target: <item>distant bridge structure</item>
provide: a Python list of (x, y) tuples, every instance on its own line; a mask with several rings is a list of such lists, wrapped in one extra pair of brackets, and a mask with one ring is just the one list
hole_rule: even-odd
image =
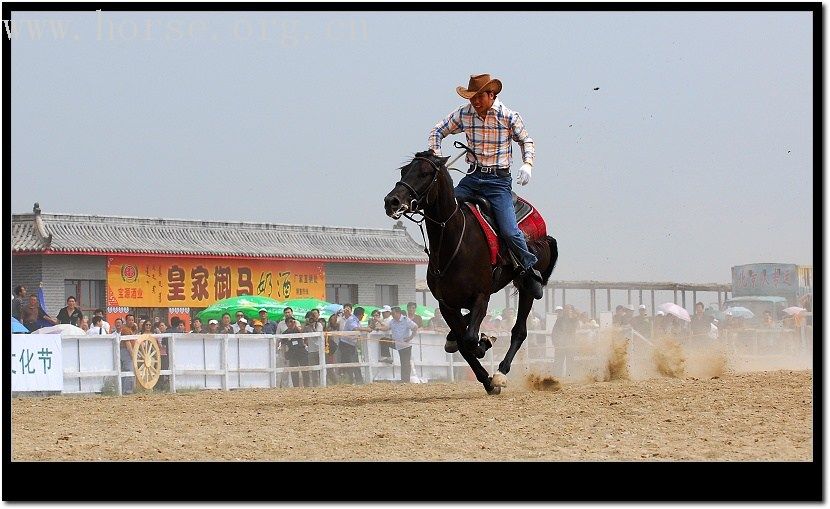
[[(567, 301), (568, 291), (588, 291), (590, 296), (590, 316), (594, 319), (598, 318), (599, 311), (597, 301), (605, 297), (605, 310), (612, 311), (611, 296), (611, 290), (622, 290), (627, 291), (627, 304), (632, 305), (647, 304), (646, 297), (651, 303), (650, 309), (654, 310), (661, 302), (656, 302), (655, 291), (673, 291), (673, 302), (687, 308), (687, 292), (691, 292), (692, 300), (692, 306), (697, 300), (697, 292), (717, 292), (719, 308), (732, 292), (732, 283), (689, 283), (667, 282), (619, 282), (587, 280), (587, 281), (550, 281), (544, 290), (545, 311), (551, 314), (557, 304), (557, 292), (561, 296), (558, 305), (565, 305)], [(424, 280), (420, 279), (416, 281), (416, 295), (420, 292), (422, 304), (426, 305), (426, 295), (431, 293)], [(509, 285), (503, 291), (505, 298), (505, 305), (510, 307), (511, 303), (513, 285)]]

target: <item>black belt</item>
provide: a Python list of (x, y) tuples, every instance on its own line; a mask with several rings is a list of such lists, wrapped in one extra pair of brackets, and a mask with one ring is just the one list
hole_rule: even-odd
[(489, 174), (493, 173), (500, 177), (510, 177), (510, 169), (497, 166), (484, 166), (477, 163), (470, 163), (470, 172), (478, 171), (485, 174)]

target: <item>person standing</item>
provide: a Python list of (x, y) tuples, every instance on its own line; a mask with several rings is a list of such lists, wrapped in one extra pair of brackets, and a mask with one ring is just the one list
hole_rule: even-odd
[(87, 331), (87, 335), (98, 335), (107, 334), (103, 326), (103, 318), (97, 315), (93, 315), (92, 319), (92, 323)]
[(124, 333), (124, 335), (135, 334), (139, 331), (139, 326), (136, 322), (135, 314), (129, 312), (125, 317), (124, 326), (127, 326), (131, 331), (128, 333)]
[(114, 334), (119, 335), (120, 335), (123, 328), (123, 322), (121, 318), (117, 318), (114, 322)]
[(644, 304), (640, 304), (638, 308), (638, 315), (631, 320), (631, 325), (639, 334), (645, 338), (651, 338), (651, 321), (647, 313), (647, 308)]
[(713, 316), (705, 314), (705, 305), (701, 302), (697, 302), (695, 305), (694, 315), (691, 317), (690, 324), (691, 335), (694, 337), (707, 337), (711, 329), (711, 325), (713, 321)]
[(221, 317), (221, 322), (218, 327), (216, 333), (223, 334), (233, 334), (234, 330), (232, 325), (230, 321), (231, 317), (229, 313), (225, 312)]
[(277, 322), (269, 318), (267, 309), (261, 308), (258, 312), (260, 321), (261, 321), (263, 328), (263, 334), (276, 334), (277, 326)]
[[(319, 310), (313, 309), (306, 314), (306, 323), (303, 328), (303, 332), (321, 333), (321, 337), (311, 337), (307, 338), (307, 366), (320, 366), (320, 352), (322, 345), (322, 334), (325, 328), (323, 324), (319, 321)], [(320, 374), (319, 370), (309, 371), (309, 386), (319, 386), (320, 380)]]
[(19, 321), (21, 320), (21, 314), (23, 307), (28, 306), (27, 291), (23, 285), (19, 285), (14, 288), (13, 292), (14, 296), (12, 303), (12, 316)]
[(392, 319), (389, 324), (391, 337), (394, 341), (395, 348), (400, 356), (401, 378), (401, 383), (409, 383), (411, 375), (411, 341), (419, 327), (414, 321), (407, 316), (403, 316), (401, 308), (395, 305), (392, 309)]
[[(368, 327), (374, 332), (381, 332), (389, 330), (388, 324), (389, 320), (384, 320), (381, 316), (381, 309), (376, 309), (372, 312), (368, 322)], [(385, 336), (378, 339), (379, 347), (379, 357), (378, 362), (391, 364), (392, 362), (390, 346), (392, 343), (391, 338)]]
[(73, 296), (69, 296), (66, 301), (67, 305), (58, 312), (57, 319), (60, 324), (69, 324), (80, 327), (80, 324), (84, 316), (81, 310), (76, 307), (76, 298)]
[[(344, 314), (348, 315), (343, 325), (342, 331), (353, 331), (370, 332), (373, 330), (368, 327), (364, 327), (360, 323), (365, 312), (364, 308), (357, 306), (352, 313), (352, 305), (347, 303), (344, 307)], [(354, 336), (342, 336), (339, 343), (340, 359), (340, 363), (357, 363), (359, 360), (357, 349), (357, 342), (358, 338)], [(350, 383), (363, 384), (362, 371), (360, 367), (350, 367), (348, 368), (341, 368), (341, 372), (345, 377), (350, 379)]]
[[(391, 337), (383, 337), (379, 339), (380, 349), (378, 362), (392, 364), (393, 362), (391, 350), (392, 342)], [(389, 324), (392, 319), (391, 314), (391, 308), (389, 305), (385, 305), (379, 310), (381, 311), (380, 326), (375, 330), (385, 331), (389, 331)]]
[[(304, 337), (288, 337), (281, 339), (281, 343), (288, 366), (293, 367), (308, 366), (308, 354)], [(286, 328), (281, 334), (300, 334), (302, 331), (299, 325), (293, 316), (286, 316), (284, 320)], [(291, 376), (293, 387), (300, 387), (300, 377), (298, 372), (294, 371)], [(309, 382), (309, 371), (302, 371), (303, 386), (308, 388)]]
[(423, 319), (420, 315), (416, 314), (417, 306), (415, 302), (409, 302), (407, 305), (407, 317), (411, 320), (416, 323), (419, 328), (423, 327)]
[[(341, 329), (340, 325), (341, 321), (339, 312), (329, 316), (326, 327), (326, 339), (325, 343), (326, 359), (326, 364), (336, 364), (338, 360), (339, 337), (335, 335), (329, 335), (328, 332), (339, 332)], [(339, 368), (327, 368), (327, 385), (337, 384), (339, 380)]]
[(248, 325), (248, 321), (243, 312), (238, 310), (236, 313), (236, 322), (232, 326), (232, 330), (234, 334), (239, 333), (242, 326), (240, 320), (241, 319), (245, 320), (244, 332), (249, 333), (253, 332), (252, 326)]
[[(283, 319), (276, 324), (276, 334), (285, 334), (289, 326), (288, 322), (295, 320), (292, 307), (288, 306), (283, 309)], [(282, 348), (277, 348), (275, 363), (276, 367), (285, 367), (289, 365), (288, 360), (285, 356), (286, 354), (286, 350)], [(279, 376), (279, 387), (289, 387), (289, 374), (286, 372), (282, 372)]]
[(184, 321), (180, 318), (174, 315), (170, 320), (170, 328), (165, 332), (172, 333), (185, 333), (184, 326)]
[(94, 311), (93, 315), (96, 316), (100, 316), (102, 319), (101, 325), (104, 329), (104, 334), (109, 334), (111, 329), (110, 325), (106, 320), (104, 316), (104, 312), (103, 309), (99, 308)]
[(46, 314), (40, 305), (36, 295), (29, 295), (26, 304), (22, 307), (20, 313), (19, 320), (31, 333), (39, 329), (41, 320), (49, 322), (56, 325), (58, 321)]
[(202, 327), (202, 323), (201, 319), (197, 317), (192, 320), (191, 325), (191, 329), (190, 333), (197, 333), (195, 334), (203, 333)]
[(538, 259), (528, 248), (525, 237), (518, 227), (513, 204), (510, 168), (512, 163), (512, 141), (516, 141), (521, 147), (523, 163), (517, 176), (517, 183), (523, 186), (529, 182), (535, 157), (534, 142), (527, 132), (520, 114), (508, 108), (497, 98), (502, 89), (502, 83), (488, 74), (470, 75), (468, 86), (455, 88), (458, 94), (470, 102), (457, 108), (430, 130), (428, 137), (428, 146), (436, 155), (441, 156), (441, 141), (448, 135), (464, 132), (469, 148), (466, 158), (469, 165), (469, 172), (455, 188), (455, 195), (460, 202), (477, 195), (489, 199), (496, 223), (512, 254), (517, 258), (518, 284), (538, 300), (543, 294), (541, 273), (534, 267)]

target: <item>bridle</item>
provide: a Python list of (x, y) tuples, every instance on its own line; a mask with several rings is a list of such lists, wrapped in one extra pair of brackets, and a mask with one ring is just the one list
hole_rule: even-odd
[[(466, 228), (466, 221), (463, 210), (459, 206), (458, 201), (454, 197), (455, 207), (452, 213), (444, 221), (439, 221), (427, 215), (423, 210), (423, 203), (427, 198), (430, 191), (437, 181), (441, 168), (431, 159), (424, 157), (417, 156), (412, 159), (427, 161), (435, 169), (433, 179), (421, 194), (402, 179), (395, 184), (404, 186), (412, 196), (409, 207), (409, 212), (404, 212), (402, 215), (419, 226), (424, 240), (425, 252), (430, 258), (428, 270), (437, 278), (441, 278), (456, 256), (460, 249)], [(440, 270), (439, 258), (446, 225), (460, 209), (462, 216), (462, 230), (456, 248), (444, 268)], [(440, 235), (434, 263), (430, 251), (427, 247), (427, 242), (423, 227), (424, 220), (428, 220), (440, 227)], [(414, 218), (415, 214), (422, 216), (420, 220)], [(429, 269), (432, 265), (436, 269)]]
[[(410, 216), (403, 213), (408, 219), (418, 224), (424, 219), (418, 221), (411, 217), (411, 215), (416, 213), (433, 222), (442, 226), (453, 216), (458, 209), (458, 203), (456, 199), (456, 207), (452, 214), (443, 222), (437, 221), (423, 213), (421, 201), (426, 199), (432, 187), (436, 182), (440, 173), (440, 169), (433, 160), (425, 157), (416, 156), (412, 160), (423, 160), (428, 162), (435, 170), (432, 182), (427, 187), (421, 196), (414, 188), (407, 183), (400, 180), (395, 185), (403, 185), (410, 193), (414, 197), (410, 202)], [(454, 147), (465, 149), (465, 153), (471, 154), (475, 161), (479, 161), (477, 156), (468, 146), (458, 141), (454, 141)], [(466, 172), (452, 168), (449, 169), (468, 175), (473, 172)], [(463, 153), (456, 157), (453, 161), (457, 160)]]
[(405, 187), (413, 197), (409, 205), (409, 215), (405, 212), (402, 214), (408, 219), (419, 224), (423, 219), (417, 220), (410, 216), (417, 214), (430, 221), (443, 227), (453, 216), (459, 208), (456, 199), (456, 207), (447, 219), (443, 221), (438, 221), (425, 214), (423, 210), (423, 203), (428, 197), (429, 193), (434, 185), (435, 185), (440, 174), (440, 169), (434, 161), (428, 158), (416, 156), (413, 160), (420, 160), (428, 162), (434, 168), (433, 179), (421, 194), (409, 184), (400, 179), (395, 185), (401, 185)]

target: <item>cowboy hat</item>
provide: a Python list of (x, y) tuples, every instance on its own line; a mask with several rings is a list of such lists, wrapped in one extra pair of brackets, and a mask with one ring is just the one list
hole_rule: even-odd
[(458, 85), (456, 89), (458, 94), (465, 99), (469, 99), (478, 93), (487, 90), (491, 90), (497, 95), (502, 91), (502, 84), (500, 80), (492, 78), (489, 74), (481, 74), (479, 75), (471, 75), (467, 89)]

